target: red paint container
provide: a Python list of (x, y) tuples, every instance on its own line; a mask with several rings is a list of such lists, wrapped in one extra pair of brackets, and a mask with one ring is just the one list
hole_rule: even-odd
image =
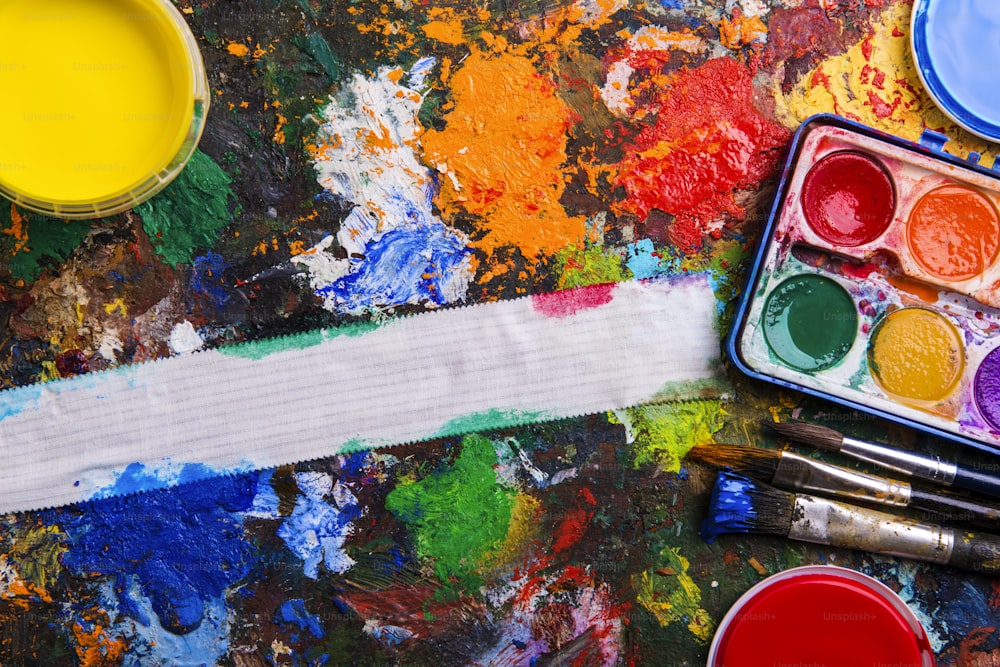
[(854, 665), (897, 665), (901, 667), (933, 667), (935, 663), (926, 632), (914, 614), (891, 589), (872, 578), (852, 570), (831, 566), (806, 566), (787, 570), (761, 581), (744, 594), (727, 613), (715, 634), (708, 658), (708, 667), (772, 667), (776, 665), (824, 665), (830, 667)]

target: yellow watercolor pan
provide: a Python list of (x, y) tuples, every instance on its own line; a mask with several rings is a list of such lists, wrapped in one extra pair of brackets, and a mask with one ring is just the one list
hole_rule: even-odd
[(110, 215), (132, 207), (159, 192), (181, 171), (200, 140), (209, 99), (204, 67), (197, 45), (181, 14), (166, 0), (0, 0), (0, 86), (6, 102), (0, 106), (0, 193), (24, 208), (63, 218), (90, 218)]

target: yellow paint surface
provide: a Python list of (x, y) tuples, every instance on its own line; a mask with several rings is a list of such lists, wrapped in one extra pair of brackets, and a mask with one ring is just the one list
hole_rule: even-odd
[(910, 45), (911, 4), (901, 1), (887, 8), (872, 26), (873, 34), (861, 40), (841, 55), (829, 58), (803, 76), (788, 94), (783, 94), (777, 82), (775, 86), (776, 111), (787, 126), (795, 127), (812, 114), (824, 112), (837, 114), (912, 141), (917, 141), (925, 127), (948, 135), (953, 140), (945, 147), (948, 151), (963, 157), (971, 151), (984, 153), (983, 164), (992, 165), (992, 159), (986, 159), (987, 151), (993, 150), (992, 145), (962, 129), (941, 112), (924, 89), (915, 68)]
[(98, 202), (125, 193), (168, 164), (177, 153), (193, 119), (194, 82), (185, 45), (161, 0), (6, 0), (0, 3), (0, 88), (5, 94), (0, 109), (0, 182), (12, 191), (43, 201), (55, 203)]
[(945, 317), (931, 310), (920, 308), (904, 308), (891, 313), (878, 325), (869, 349), (870, 365), (877, 382), (887, 392), (901, 398), (921, 402), (933, 402), (943, 400), (953, 391), (964, 369), (964, 347), (959, 332)]

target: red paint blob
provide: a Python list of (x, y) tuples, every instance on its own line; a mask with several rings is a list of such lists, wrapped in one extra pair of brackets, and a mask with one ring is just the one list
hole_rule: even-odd
[(695, 252), (710, 233), (710, 224), (721, 220), (743, 220), (746, 211), (736, 201), (735, 192), (754, 188), (777, 169), (789, 136), (789, 131), (763, 115), (755, 106), (752, 73), (748, 67), (732, 58), (724, 57), (710, 60), (695, 68), (680, 70), (673, 81), (642, 110), (644, 116), (655, 114), (655, 122), (642, 128), (626, 148), (615, 181), (627, 195), (617, 206), (645, 220), (654, 209), (676, 216), (669, 230), (670, 240), (684, 252)]
[(563, 318), (574, 314), (580, 311), (601, 306), (610, 302), (613, 298), (614, 283), (608, 283), (565, 290), (548, 293), (540, 293), (532, 296), (532, 304), (535, 310), (548, 317)]
[(777, 665), (934, 665), (933, 656), (926, 633), (902, 601), (889, 589), (875, 580), (854, 571), (828, 566), (808, 566), (787, 571), (762, 582), (740, 599), (720, 626), (710, 662), (711, 667), (771, 667)]
[(880, 164), (865, 155), (852, 152), (839, 152), (828, 155), (812, 166), (804, 181), (801, 201), (804, 214), (809, 225), (821, 238), (834, 245), (853, 247), (872, 242), (884, 233), (892, 221), (895, 208), (895, 191), (890, 176)]

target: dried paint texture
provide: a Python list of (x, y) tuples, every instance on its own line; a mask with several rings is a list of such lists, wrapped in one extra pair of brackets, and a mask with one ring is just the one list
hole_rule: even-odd
[(872, 34), (862, 39), (842, 54), (829, 58), (804, 75), (789, 93), (785, 94), (778, 88), (774, 90), (778, 113), (789, 126), (797, 125), (811, 115), (822, 112), (834, 113), (915, 142), (925, 127), (944, 132), (958, 140), (949, 143), (947, 150), (962, 156), (971, 151), (986, 152), (991, 145), (961, 129), (938, 109), (923, 87), (915, 68), (910, 45), (911, 4), (907, 2), (900, 2), (887, 8), (872, 28)]
[(371, 78), (356, 73), (351, 81), (323, 110), (324, 119), (311, 150), (319, 183), (338, 200), (353, 206), (335, 238), (347, 257), (334, 256), (330, 236), (304, 254), (295, 256), (292, 261), (307, 274), (311, 285), (329, 310), (352, 313), (404, 304), (442, 305), (463, 299), (474, 272), (466, 235), (443, 224), (430, 205), (436, 189), (427, 167), (420, 163), (414, 148), (420, 128), (417, 118), (423, 98), (419, 92), (436, 61), (430, 57), (418, 61), (408, 74), (399, 69), (382, 68)]
[(344, 573), (355, 563), (344, 551), (344, 544), (354, 529), (353, 521), (361, 517), (361, 509), (356, 498), (347, 487), (339, 482), (335, 484), (330, 476), (322, 473), (300, 473), (298, 484), (302, 494), (297, 500), (292, 513), (277, 530), (277, 534), (302, 561), (304, 574), (311, 579), (318, 579), (321, 562), (329, 572)]
[(713, 435), (723, 426), (723, 414), (721, 402), (717, 400), (696, 400), (686, 402), (646, 406), (626, 411), (618, 415), (625, 425), (633, 442), (635, 465), (653, 463), (667, 471), (676, 472), (680, 470), (681, 461), (692, 447), (712, 443)]
[(454, 577), (466, 590), (475, 590), (482, 582), (481, 573), (483, 566), (492, 563), (503, 552), (517, 493), (499, 485), (493, 468), (498, 461), (490, 440), (474, 434), (463, 439), (462, 450), (454, 465), (421, 480), (399, 485), (386, 498), (386, 507), (413, 529), (418, 555), (432, 562), (436, 575), (445, 583)]
[(552, 80), (538, 72), (530, 58), (511, 51), (485, 53), (474, 49), (449, 81), (454, 108), (445, 116), (446, 126), (444, 130), (429, 130), (420, 137), (425, 160), (440, 172), (441, 189), (435, 201), (446, 220), (461, 219), (468, 213), (481, 235), (473, 244), (490, 255), (506, 245), (516, 247), (529, 262), (570, 245), (581, 243), (585, 235), (585, 218), (567, 215), (559, 200), (565, 190), (566, 132), (571, 120), (571, 111), (557, 94)]
[(230, 187), (231, 179), (212, 159), (200, 151), (196, 151), (185, 168), (175, 180), (157, 196), (135, 208), (142, 218), (144, 228), (153, 246), (169, 265), (189, 264), (197, 252), (212, 246), (218, 238), (220, 231), (232, 221), (231, 207), (236, 197)]
[(556, 258), (558, 276), (558, 288), (567, 289), (607, 283), (620, 282), (632, 277), (624, 262), (621, 254), (613, 251), (609, 252), (597, 245), (588, 245), (583, 248), (571, 247), (559, 252)]
[[(62, 559), (65, 567), (80, 576), (101, 575), (114, 578), (119, 611), (146, 626), (151, 622), (143, 608), (148, 605), (164, 628), (175, 634), (187, 634), (198, 628), (211, 601), (223, 595), (226, 588), (246, 575), (251, 565), (251, 553), (243, 538), (242, 518), (238, 513), (249, 508), (255, 495), (257, 476), (250, 474), (187, 484), (170, 491), (150, 491), (137, 495), (96, 500), (78, 513), (49, 514), (47, 519), (66, 533), (69, 549)], [(128, 475), (116, 491), (122, 493), (134, 488), (140, 473)]]
[(5, 199), (0, 198), (0, 265), (5, 266), (15, 278), (28, 282), (35, 280), (46, 266), (54, 268), (66, 260), (87, 236), (92, 226), (92, 221), (68, 221), (49, 218), (19, 209)]
[(632, 582), (636, 592), (636, 601), (654, 616), (662, 627), (678, 621), (686, 621), (688, 629), (700, 642), (705, 643), (711, 638), (716, 625), (706, 610), (701, 607), (701, 591), (688, 573), (689, 563), (676, 548), (666, 548), (660, 553), (661, 561), (659, 567), (653, 570), (645, 570), (634, 576)]
[(628, 196), (617, 205), (623, 211), (633, 213), (644, 219), (655, 209), (676, 216), (669, 231), (671, 240), (683, 250), (691, 251), (700, 247), (705, 234), (721, 232), (721, 223), (727, 219), (741, 220), (746, 212), (736, 201), (736, 192), (756, 187), (775, 170), (789, 136), (786, 130), (761, 114), (754, 104), (754, 93), (750, 70), (746, 66), (730, 58), (711, 59), (697, 68), (682, 70), (648, 106), (648, 112), (655, 115), (656, 121), (642, 129), (630, 143), (617, 171), (616, 184), (624, 188)]

